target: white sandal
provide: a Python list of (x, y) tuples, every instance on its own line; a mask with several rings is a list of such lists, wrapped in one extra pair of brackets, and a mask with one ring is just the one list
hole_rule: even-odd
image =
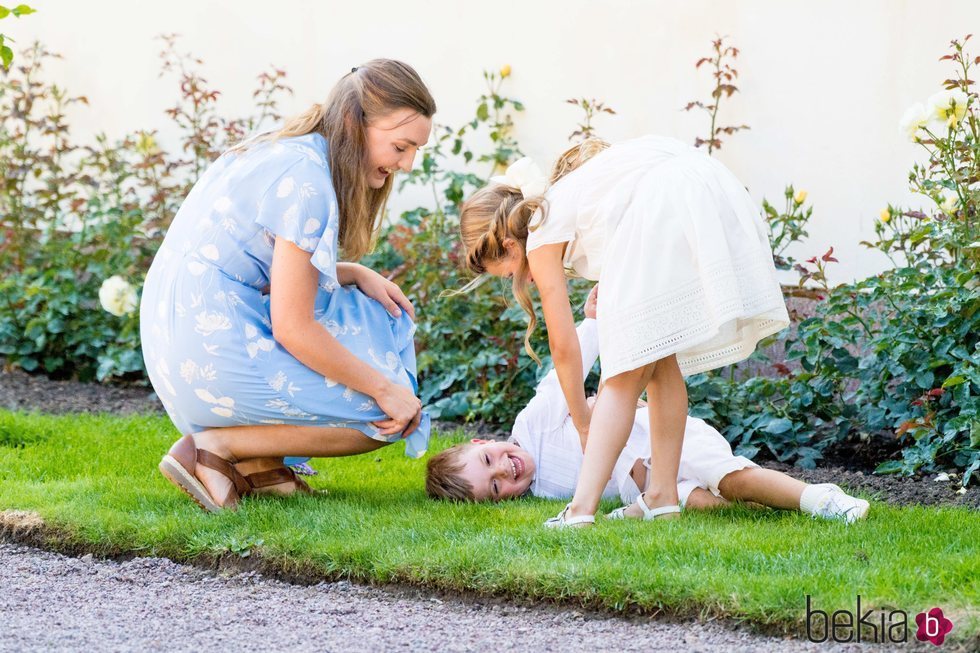
[(564, 528), (576, 526), (583, 524), (594, 524), (595, 520), (594, 515), (583, 515), (575, 517), (566, 517), (571, 505), (569, 502), (557, 516), (549, 519), (543, 524), (547, 528)]
[[(644, 499), (644, 493), (641, 493), (634, 503), (639, 507), (643, 514), (643, 520), (651, 520), (661, 515), (676, 513), (681, 513), (681, 509), (680, 505), (668, 505), (655, 508), (649, 508)], [(627, 517), (625, 513), (629, 506), (623, 506), (607, 514), (605, 518), (615, 520), (629, 519), (632, 517)]]

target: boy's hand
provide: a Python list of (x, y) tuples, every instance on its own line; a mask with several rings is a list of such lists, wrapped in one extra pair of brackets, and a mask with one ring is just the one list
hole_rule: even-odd
[(596, 284), (589, 293), (587, 300), (584, 306), (584, 314), (586, 318), (596, 319), (597, 310), (598, 284)]

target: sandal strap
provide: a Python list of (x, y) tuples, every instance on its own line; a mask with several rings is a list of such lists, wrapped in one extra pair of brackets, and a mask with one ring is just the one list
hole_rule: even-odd
[(606, 519), (618, 520), (626, 519), (625, 512), (628, 506), (623, 506), (616, 509), (606, 515)]
[(316, 494), (316, 492), (312, 489), (308, 483), (297, 475), (295, 475), (293, 480), (296, 485), (296, 489), (301, 492), (305, 494)]
[(286, 467), (279, 467), (246, 475), (245, 478), (251, 489), (256, 489), (293, 481), (296, 480), (296, 475), (292, 470)]
[(209, 451), (197, 448), (196, 463), (210, 469), (214, 470), (223, 475), (232, 482), (235, 492), (240, 496), (248, 492), (251, 487), (245, 477), (234, 467), (233, 463)]
[(570, 509), (571, 505), (569, 502), (556, 517), (548, 520), (544, 525), (554, 528), (563, 528), (569, 526), (574, 526), (579, 524), (594, 523), (595, 519), (594, 515), (582, 515), (574, 517), (565, 517)]
[(679, 505), (675, 504), (662, 506), (655, 508), (648, 507), (645, 501), (644, 496), (645, 493), (641, 493), (641, 495), (637, 498), (636, 503), (640, 508), (643, 513), (643, 520), (651, 520), (661, 515), (673, 513), (680, 513), (681, 509)]
[(312, 488), (289, 467), (285, 466), (245, 475), (244, 478), (249, 486), (249, 493), (253, 490), (289, 482), (295, 483), (296, 489), (306, 494), (314, 494)]
[(563, 518), (562, 523), (566, 526), (571, 526), (584, 523), (594, 523), (595, 519), (594, 515), (581, 515), (575, 517)]

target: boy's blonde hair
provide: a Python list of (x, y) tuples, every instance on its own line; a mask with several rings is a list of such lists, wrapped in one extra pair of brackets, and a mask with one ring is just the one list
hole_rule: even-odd
[[(537, 323), (533, 304), (528, 288), (529, 269), (526, 258), (526, 245), (531, 217), (540, 210), (544, 221), (547, 209), (543, 196), (524, 198), (520, 190), (502, 184), (492, 183), (478, 190), (462, 205), (460, 215), (460, 234), (465, 253), (465, 265), (472, 273), (486, 274), (486, 265), (505, 257), (504, 239), (509, 238), (517, 243), (521, 251), (521, 265), (513, 276), (512, 291), (515, 299), (529, 317), (529, 323), (525, 336), (525, 350), (540, 365), (540, 360), (531, 346), (530, 339)], [(553, 167), (549, 183), (555, 183), (610, 145), (603, 140), (592, 138), (570, 148), (560, 156)]]
[(460, 457), (468, 447), (475, 446), (472, 442), (455, 445), (431, 457), (427, 462), (426, 475), (426, 491), (430, 498), (457, 501), (476, 501), (473, 486), (461, 477), (460, 473), (465, 466)]

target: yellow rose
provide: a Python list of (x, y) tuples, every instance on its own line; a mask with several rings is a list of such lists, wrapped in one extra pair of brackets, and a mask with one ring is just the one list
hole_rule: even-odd
[(933, 119), (946, 124), (947, 127), (952, 127), (965, 117), (969, 100), (968, 96), (958, 89), (939, 91), (929, 98), (927, 105), (927, 114)]
[(944, 197), (944, 198), (940, 205), (941, 210), (947, 215), (954, 216), (959, 208), (959, 198), (955, 195), (949, 195)]
[(136, 146), (137, 151), (146, 156), (149, 156), (155, 154), (159, 151), (154, 137), (150, 134), (145, 132), (141, 132), (137, 141)]
[(886, 224), (890, 221), (891, 217), (891, 211), (887, 208), (885, 208), (880, 211), (879, 217), (881, 222)]
[(509, 77), (512, 71), (510, 64), (506, 64), (502, 66), (499, 72), (502, 79)]
[(807, 197), (807, 191), (803, 190), (800, 190), (795, 193), (794, 199), (796, 204), (799, 205), (804, 203)]

